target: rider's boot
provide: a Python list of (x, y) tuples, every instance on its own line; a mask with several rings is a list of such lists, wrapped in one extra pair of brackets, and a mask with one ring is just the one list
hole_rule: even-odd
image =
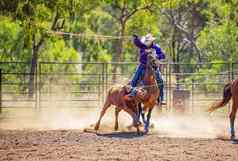
[(133, 87), (130, 92), (130, 93), (124, 96), (125, 99), (129, 101), (133, 99), (136, 95), (136, 91), (135, 87)]

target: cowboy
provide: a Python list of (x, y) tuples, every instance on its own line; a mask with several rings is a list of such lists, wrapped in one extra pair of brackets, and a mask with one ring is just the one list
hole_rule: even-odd
[[(133, 39), (134, 43), (140, 50), (140, 64), (139, 64), (133, 77), (131, 83), (132, 89), (129, 95), (127, 96), (132, 97), (134, 97), (136, 94), (135, 86), (136, 87), (139, 80), (143, 75), (145, 71), (145, 67), (147, 62), (147, 56), (148, 52), (147, 51), (152, 49), (153, 50), (154, 50), (156, 54), (156, 58), (161, 61), (161, 60), (165, 59), (165, 55), (159, 45), (154, 42), (155, 40), (155, 38), (150, 34), (146, 34), (148, 35), (144, 36), (140, 39), (137, 35), (133, 35)], [(158, 99), (162, 106), (166, 104), (164, 97), (164, 83), (159, 67), (157, 67), (157, 68), (155, 71), (156, 78), (160, 91), (160, 98), (158, 98)]]

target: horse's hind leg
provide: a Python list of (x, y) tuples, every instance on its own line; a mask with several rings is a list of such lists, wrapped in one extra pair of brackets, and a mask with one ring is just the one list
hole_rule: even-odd
[(118, 129), (118, 118), (120, 110), (117, 106), (115, 109), (115, 123), (114, 130), (117, 131)]
[(94, 129), (97, 130), (99, 129), (100, 124), (101, 120), (105, 113), (108, 108), (110, 107), (111, 103), (110, 104), (109, 100), (107, 100), (104, 105), (102, 110), (101, 111), (99, 119), (96, 124)]
[(231, 139), (234, 139), (235, 137), (235, 130), (234, 126), (235, 118), (238, 106), (238, 101), (234, 99), (236, 98), (234, 97), (232, 97), (233, 99), (232, 109), (230, 113), (230, 129)]

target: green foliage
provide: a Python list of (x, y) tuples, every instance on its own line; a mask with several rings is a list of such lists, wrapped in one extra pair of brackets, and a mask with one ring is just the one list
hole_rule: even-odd
[(208, 16), (209, 24), (203, 28), (197, 41), (197, 43), (202, 50), (204, 54), (204, 57), (207, 58), (207, 61), (215, 60), (236, 61), (237, 61), (238, 45), (238, 28), (237, 21), (234, 21), (232, 16), (235, 8), (234, 7), (232, 3), (226, 3), (223, 1), (216, 1), (216, 3), (211, 1), (209, 4), (209, 10), (205, 11)]
[[(48, 31), (62, 31), (78, 33), (83, 33), (89, 35), (111, 35), (116, 36), (121, 34), (123, 24), (125, 28), (124, 35), (130, 36), (134, 34), (142, 36), (150, 32), (157, 38), (157, 41), (165, 52), (168, 59), (175, 62), (197, 63), (199, 61), (207, 61), (205, 62), (219, 61), (226, 62), (237, 61), (238, 53), (238, 0), (232, 0), (228, 1), (220, 0), (141, 0), (136, 1), (114, 0), (39, 0), (0, 0), (0, 61), (20, 61), (31, 62), (33, 49), (43, 40), (37, 52), (38, 57), (38, 61), (79, 62), (110, 62), (118, 51), (118, 40), (95, 38), (91, 36), (87, 37), (62, 37), (49, 35)], [(138, 49), (135, 48), (131, 40), (123, 40), (123, 47), (121, 60), (127, 62), (138, 61)], [(220, 64), (211, 68), (202, 68), (194, 72), (210, 75), (225, 71), (225, 66)], [(54, 71), (61, 71), (65, 70), (73, 72), (78, 71), (79, 67), (74, 65), (68, 66), (60, 66), (50, 67), (45, 66), (45, 70)], [(93, 73), (100, 72), (101, 67), (91, 64), (87, 65), (81, 65), (80, 70), (89, 73)], [(190, 83), (193, 78), (200, 82), (205, 80), (198, 73), (197, 76), (186, 77), (186, 81)], [(122, 67), (120, 71), (129, 71), (132, 73), (134, 69), (134, 65), (127, 65), (127, 67)], [(194, 67), (189, 66), (174, 70), (192, 72)], [(19, 70), (30, 71), (30, 65), (22, 64)], [(14, 70), (12, 65), (8, 65), (5, 70)], [(135, 13), (128, 17), (130, 13)], [(112, 66), (110, 66), (110, 71), (112, 70)], [(205, 87), (211, 89), (214, 87)]]
[(44, 61), (63, 62), (70, 62), (74, 61), (79, 62), (79, 53), (75, 50), (72, 48), (67, 47), (64, 41), (64, 40), (55, 38), (53, 41), (52, 39), (47, 41), (44, 49), (42, 52), (40, 59), (40, 61)]

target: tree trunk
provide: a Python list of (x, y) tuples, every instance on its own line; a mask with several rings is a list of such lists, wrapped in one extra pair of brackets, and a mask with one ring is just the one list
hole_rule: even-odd
[(32, 51), (31, 66), (29, 80), (29, 98), (32, 98), (34, 94), (35, 90), (35, 82), (36, 72), (38, 60), (38, 53), (40, 48), (43, 44), (44, 40), (44, 36), (42, 35), (40, 40), (36, 45), (35, 35), (33, 32), (32, 39), (32, 48), (31, 53)]
[[(40, 39), (39, 42), (36, 42), (36, 40), (35, 33), (32, 33), (32, 49), (31, 53), (32, 53), (31, 65), (29, 81), (29, 94), (28, 94), (30, 98), (32, 98), (34, 94), (35, 90), (35, 83), (34, 85), (35, 79), (37, 66), (38, 60), (38, 55), (39, 51), (45, 40), (45, 36), (46, 35), (42, 34)], [(60, 26), (57, 26), (57, 23), (60, 17), (59, 16), (58, 8), (56, 8), (56, 12), (52, 23), (51, 30), (55, 31), (59, 30), (63, 28), (64, 24), (65, 21), (64, 20)]]
[(29, 80), (29, 97), (32, 98), (34, 94), (35, 88), (35, 74), (37, 65), (38, 53), (36, 50), (35, 45), (35, 36), (33, 36), (32, 49), (32, 53), (31, 66)]

